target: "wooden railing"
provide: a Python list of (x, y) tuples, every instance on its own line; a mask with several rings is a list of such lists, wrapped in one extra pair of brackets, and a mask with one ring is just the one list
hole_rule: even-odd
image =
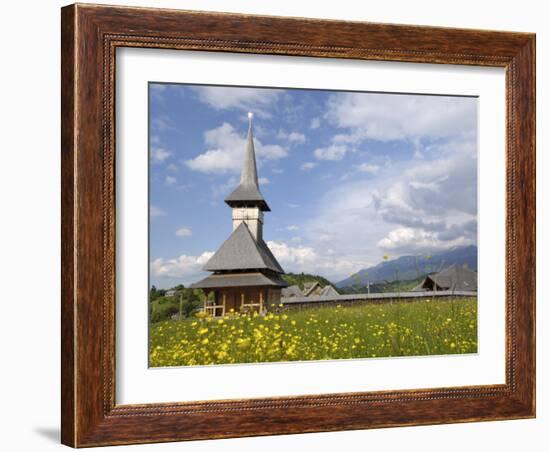
[[(209, 315), (213, 317), (219, 317), (217, 316), (223, 317), (225, 314), (225, 307), (222, 303), (222, 305), (205, 305), (204, 308), (204, 312)], [(219, 310), (220, 312), (217, 311)]]
[(264, 309), (263, 294), (260, 292), (259, 300), (256, 304), (254, 301), (248, 302), (250, 303), (245, 303), (245, 295), (241, 293), (241, 304), (240, 311), (242, 312), (246, 312), (248, 311), (253, 312), (256, 307), (259, 313), (263, 313)]

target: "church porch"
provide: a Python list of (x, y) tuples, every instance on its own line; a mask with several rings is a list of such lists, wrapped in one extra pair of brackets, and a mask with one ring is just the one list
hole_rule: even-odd
[(216, 288), (208, 290), (214, 293), (214, 298), (210, 297), (206, 298), (203, 305), (203, 311), (208, 315), (214, 317), (222, 317), (234, 313), (256, 313), (263, 315), (269, 310), (280, 303), (281, 293), (280, 288), (266, 287), (234, 287), (230, 288)]

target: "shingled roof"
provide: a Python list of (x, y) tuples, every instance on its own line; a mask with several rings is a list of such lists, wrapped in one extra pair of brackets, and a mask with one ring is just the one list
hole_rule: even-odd
[(248, 270), (252, 269), (259, 270), (264, 269), (271, 270), (277, 273), (285, 273), (263, 240), (256, 241), (250, 232), (245, 222), (242, 222), (233, 232), (230, 236), (221, 246), (203, 268), (204, 270), (211, 271)]
[(266, 274), (258, 272), (254, 272), (250, 273), (238, 273), (226, 274), (224, 273), (211, 275), (194, 284), (191, 285), (192, 288), (201, 288), (206, 289), (211, 288), (234, 287), (267, 286), (286, 287), (287, 283), (275, 274)]
[(287, 298), (294, 297), (302, 297), (304, 296), (302, 291), (301, 290), (298, 285), (292, 285), (282, 289), (281, 295), (284, 297), (289, 297)]
[(339, 296), (339, 293), (330, 285), (328, 285), (324, 287), (319, 294), (319, 296), (325, 297), (334, 296)]
[(477, 291), (477, 273), (466, 267), (454, 264), (438, 273), (427, 276), (421, 283), (411, 291), (436, 290), (470, 291)]
[(245, 157), (239, 186), (228, 196), (226, 197), (225, 201), (230, 207), (251, 206), (259, 207), (262, 211), (271, 211), (260, 191), (257, 172), (252, 125), (252, 114), (249, 112), (249, 125), (246, 148), (245, 149)]

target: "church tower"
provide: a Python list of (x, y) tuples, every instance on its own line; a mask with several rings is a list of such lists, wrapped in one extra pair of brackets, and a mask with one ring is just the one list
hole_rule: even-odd
[(263, 313), (271, 306), (280, 303), (281, 289), (288, 285), (281, 277), (284, 271), (264, 241), (263, 234), (264, 212), (269, 212), (270, 208), (260, 192), (255, 154), (252, 123), (253, 115), (248, 113), (249, 123), (243, 166), (239, 186), (224, 200), (232, 209), (232, 233), (205, 265), (203, 269), (214, 273), (191, 286), (195, 288), (201, 288), (207, 293), (214, 292), (214, 302), (205, 301), (204, 311), (214, 316), (222, 316), (229, 312), (255, 311)]
[(237, 229), (240, 224), (244, 222), (256, 240), (262, 240), (263, 234), (263, 212), (270, 210), (259, 189), (259, 184), (256, 163), (252, 126), (253, 114), (248, 112), (249, 123), (244, 162), (241, 174), (240, 185), (224, 200), (232, 209), (233, 230)]

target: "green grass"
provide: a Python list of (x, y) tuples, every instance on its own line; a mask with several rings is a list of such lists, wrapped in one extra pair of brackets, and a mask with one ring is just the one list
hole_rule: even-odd
[(477, 298), (463, 298), (453, 300), (427, 300), (412, 302), (399, 302), (348, 307), (322, 307), (299, 311), (286, 311), (255, 317), (240, 315), (222, 319), (200, 318), (160, 322), (150, 326), (150, 365), (154, 367), (163, 366), (198, 365), (359, 358), (477, 353)]

